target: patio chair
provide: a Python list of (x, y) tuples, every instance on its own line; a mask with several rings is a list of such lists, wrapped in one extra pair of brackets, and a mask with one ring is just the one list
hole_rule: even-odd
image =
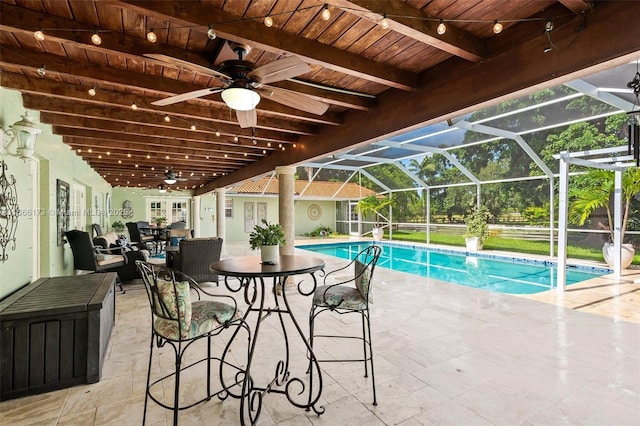
[(77, 230), (65, 231), (65, 237), (71, 248), (73, 256), (74, 270), (79, 271), (90, 271), (95, 273), (102, 272), (114, 272), (118, 273), (118, 282), (120, 290), (124, 293), (122, 282), (120, 275), (123, 269), (127, 264), (128, 260), (122, 247), (116, 248), (103, 248), (94, 246), (90, 235), (88, 232)]
[(94, 237), (96, 237), (103, 234), (100, 224), (95, 223), (93, 224), (92, 225), (92, 230), (94, 234)]
[(169, 228), (174, 230), (179, 229), (185, 229), (186, 227), (186, 222), (184, 221), (178, 221), (170, 224)]
[(173, 254), (173, 267), (177, 270), (187, 274), (199, 283), (210, 282), (218, 283), (218, 275), (210, 272), (209, 267), (211, 263), (220, 260), (223, 238), (211, 237), (213, 238), (206, 238), (184, 239), (179, 242), (179, 251)]
[(149, 251), (152, 251), (148, 244), (155, 245), (154, 236), (152, 235), (143, 235), (141, 232), (137, 222), (127, 222), (126, 224), (131, 242), (137, 244), (142, 248)]
[(184, 239), (189, 239), (193, 238), (193, 230), (185, 228), (172, 228), (167, 230), (167, 245), (172, 246), (178, 246), (180, 241)]
[(141, 248), (137, 245), (129, 245), (126, 241), (121, 240), (117, 233), (112, 231), (100, 235), (94, 238), (93, 241), (94, 246), (103, 249), (123, 248), (122, 249), (123, 254), (127, 257), (127, 264), (118, 269), (118, 274), (122, 282), (140, 278), (135, 262), (137, 260), (147, 261), (150, 255), (149, 251)]
[[(244, 370), (228, 362), (224, 356), (216, 357), (212, 355), (212, 338), (219, 335), (225, 330), (231, 329), (234, 337), (243, 327), (249, 335), (249, 329), (244, 321), (243, 316), (232, 296), (211, 294), (202, 289), (192, 278), (178, 271), (141, 261), (135, 261), (143, 280), (150, 305), (152, 322), (148, 369), (143, 418), (143, 426), (146, 421), (146, 414), (149, 399), (166, 409), (173, 411), (173, 424), (177, 426), (179, 411), (190, 408), (215, 396), (223, 399), (231, 394), (240, 395), (244, 377)], [(206, 362), (206, 386), (189, 387), (189, 401), (180, 403), (181, 375), (185, 370)], [(168, 344), (173, 350), (158, 353), (173, 354), (175, 358), (173, 371), (167, 371), (163, 366), (161, 377), (151, 382), (151, 371), (153, 363), (154, 341), (158, 349)], [(185, 352), (190, 348), (203, 350), (202, 346), (191, 344), (202, 339), (207, 339), (207, 349), (201, 357), (189, 354), (187, 363)], [(211, 374), (220, 373), (220, 390), (212, 390)], [(165, 392), (164, 387), (173, 385), (173, 397), (164, 398)], [(200, 300), (201, 294), (208, 295), (208, 300)], [(206, 395), (196, 396), (202, 390), (206, 390)], [(226, 382), (227, 377), (233, 377), (231, 384)], [(232, 374), (222, 374), (229, 369)], [(213, 368), (214, 361), (220, 368)], [(227, 352), (228, 346), (223, 353)]]
[[(382, 250), (379, 246), (371, 245), (360, 251), (348, 265), (327, 273), (324, 278), (323, 285), (316, 288), (313, 298), (309, 318), (310, 335), (309, 342), (312, 349), (316, 338), (340, 338), (361, 340), (363, 344), (363, 357), (355, 359), (318, 359), (318, 362), (364, 362), (364, 377), (368, 377), (368, 363), (370, 364), (373, 390), (373, 404), (377, 405), (370, 321), (369, 304), (372, 303), (371, 287), (374, 271)], [(361, 315), (362, 325), (362, 336), (315, 334), (315, 322), (318, 315), (324, 312), (343, 314), (355, 313)], [(353, 269), (353, 277), (344, 277), (345, 272), (349, 273)]]

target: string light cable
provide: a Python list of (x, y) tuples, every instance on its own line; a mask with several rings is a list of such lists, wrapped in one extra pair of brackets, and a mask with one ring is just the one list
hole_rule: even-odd
[[(447, 24), (454, 23), (464, 24), (469, 23), (476, 23), (487, 24), (496, 35), (502, 31), (502, 27), (506, 24), (529, 22), (541, 22), (575, 16), (574, 13), (546, 18), (538, 17), (534, 18), (512, 19), (447, 19), (432, 17), (420, 17), (387, 13), (383, 11), (370, 11), (379, 16), (378, 21), (382, 28), (389, 26), (389, 20), (397, 19), (408, 20), (417, 20), (437, 24), (443, 31), (438, 31), (441, 35), (445, 33)], [(214, 28), (245, 22), (262, 22), (267, 28), (274, 25), (274, 18), (281, 16), (289, 16), (296, 13), (316, 9), (320, 19), (327, 21), (332, 17), (328, 4), (298, 7), (293, 10), (271, 13), (259, 16), (245, 17), (208, 25), (204, 31), (210, 40), (214, 40), (216, 36)], [(64, 28), (54, 27), (56, 28), (38, 28), (34, 30), (34, 37), (39, 41), (44, 41), (47, 33), (64, 32), (90, 32), (97, 39), (110, 33), (119, 33), (115, 30)], [(182, 26), (173, 26), (161, 29), (157, 28), (142, 29), (142, 36), (154, 44), (158, 40), (158, 32), (181, 29), (189, 29), (202, 28), (202, 25), (184, 25)], [(336, 9), (346, 12), (360, 13), (360, 9), (341, 7)], [(545, 31), (552, 47), (557, 48), (551, 41), (550, 31)], [(577, 28), (579, 33), (583, 28), (584, 24)], [(573, 44), (574, 40), (565, 49)], [(148, 34), (153, 34), (149, 39)]]

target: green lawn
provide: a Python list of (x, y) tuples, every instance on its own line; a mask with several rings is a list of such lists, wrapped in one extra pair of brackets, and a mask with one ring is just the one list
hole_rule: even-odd
[[(511, 239), (495, 237), (489, 237), (484, 244), (484, 248), (489, 249), (543, 255), (549, 255), (549, 245), (547, 242), (523, 240)], [(568, 257), (573, 258), (599, 261), (603, 261), (602, 249), (596, 248), (586, 248), (569, 245), (567, 248)], [(433, 244), (438, 244), (465, 247), (465, 242), (462, 236), (439, 234), (431, 232), (429, 241)], [(423, 243), (427, 240), (424, 232), (393, 231), (393, 240), (419, 242)], [(634, 258), (633, 264), (640, 265), (640, 254), (636, 254)], [(557, 255), (557, 244), (555, 250)]]

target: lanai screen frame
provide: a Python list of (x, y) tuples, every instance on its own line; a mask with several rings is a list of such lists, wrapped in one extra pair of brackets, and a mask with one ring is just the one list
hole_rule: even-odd
[[(406, 141), (397, 141), (397, 137), (378, 141), (353, 149), (336, 153), (328, 157), (300, 164), (301, 167), (312, 167), (316, 169), (336, 169), (352, 171), (351, 180), (361, 172), (374, 182), (383, 190), (378, 193), (392, 196), (397, 192), (423, 190), (427, 193), (426, 206), (426, 243), (430, 243), (430, 199), (432, 190), (454, 186), (476, 186), (476, 205), (482, 204), (482, 185), (527, 180), (548, 180), (549, 188), (549, 255), (554, 258), (555, 230), (554, 226), (555, 196), (555, 181), (562, 174), (553, 172), (550, 168), (527, 143), (527, 134), (544, 129), (565, 127), (575, 122), (601, 119), (608, 116), (633, 110), (632, 91), (623, 87), (632, 76), (631, 66), (634, 70), (640, 61), (640, 57), (635, 61), (588, 77), (567, 82), (562, 85), (576, 92), (543, 103), (547, 105), (565, 101), (569, 98), (586, 95), (612, 107), (608, 112), (565, 121), (548, 126), (542, 126), (538, 129), (525, 129), (520, 133), (485, 125), (498, 116), (488, 117), (474, 121), (469, 121), (466, 116), (456, 118), (445, 123), (439, 123), (425, 127), (427, 136), (413, 138)], [(462, 147), (456, 146), (445, 148), (432, 147), (414, 143), (419, 139), (432, 136), (437, 132), (451, 131), (453, 129), (461, 129), (486, 135), (486, 139), (475, 143), (487, 143), (502, 138), (510, 139), (517, 143), (542, 172), (541, 176), (524, 176), (505, 179), (481, 180), (459, 162), (449, 151)], [(403, 162), (429, 153), (443, 155), (470, 181), (443, 185), (429, 185), (407, 169)], [(417, 186), (403, 188), (391, 188), (378, 180), (366, 170), (382, 164), (392, 164), (409, 177)], [(400, 156), (387, 158), (378, 155), (379, 151), (394, 149), (410, 152)], [(539, 108), (540, 103), (501, 114), (501, 117), (523, 113), (530, 109)], [(616, 77), (607, 81), (607, 74)], [(596, 86), (591, 81), (601, 83)], [(416, 133), (414, 129), (407, 133)], [(318, 175), (317, 170), (313, 177)]]

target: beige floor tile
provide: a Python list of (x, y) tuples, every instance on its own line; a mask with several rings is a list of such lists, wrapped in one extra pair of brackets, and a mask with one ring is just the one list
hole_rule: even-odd
[[(371, 314), (378, 406), (372, 406), (372, 377), (365, 378), (362, 363), (321, 363), (324, 387), (318, 405), (326, 410), (321, 416), (290, 405), (283, 394), (265, 394), (258, 425), (474, 425), (638, 424), (640, 413), (640, 368), (638, 362), (640, 343), (640, 271), (626, 271), (621, 283), (609, 277), (570, 286), (564, 294), (552, 291), (526, 297), (499, 294), (377, 268)], [(141, 425), (148, 362), (150, 317), (147, 296), (140, 282), (126, 284), (127, 294), (116, 294), (117, 317), (100, 382), (0, 403), (2, 425), (110, 424)], [(266, 383), (273, 377), (277, 363), (284, 358), (284, 336), (275, 313), (263, 320), (251, 372), (256, 383)], [(215, 397), (179, 414), (181, 425), (239, 425), (239, 400), (230, 397), (222, 401)], [(285, 322), (291, 349), (291, 372), (306, 384), (306, 351), (291, 323)], [(318, 357), (360, 356), (363, 348), (338, 339), (316, 340), (315, 351)], [(325, 315), (321, 327), (329, 333), (360, 332), (358, 315)], [(304, 333), (308, 332), (309, 298), (295, 294), (295, 286), (284, 289)], [(202, 395), (203, 366), (184, 373), (181, 399)], [(154, 348), (152, 378), (172, 371), (175, 365), (170, 347)], [(147, 413), (147, 424), (164, 426), (172, 423), (172, 413), (150, 402)], [(243, 365), (246, 361), (246, 339), (243, 335), (233, 346), (228, 360)], [(205, 347), (199, 343), (187, 355), (187, 361), (203, 355)], [(221, 353), (227, 335), (214, 339), (213, 353)], [(158, 392), (172, 401), (172, 383), (166, 383)], [(247, 245), (227, 246), (228, 253), (243, 255)], [(336, 259), (326, 258), (328, 269), (343, 262)]]

